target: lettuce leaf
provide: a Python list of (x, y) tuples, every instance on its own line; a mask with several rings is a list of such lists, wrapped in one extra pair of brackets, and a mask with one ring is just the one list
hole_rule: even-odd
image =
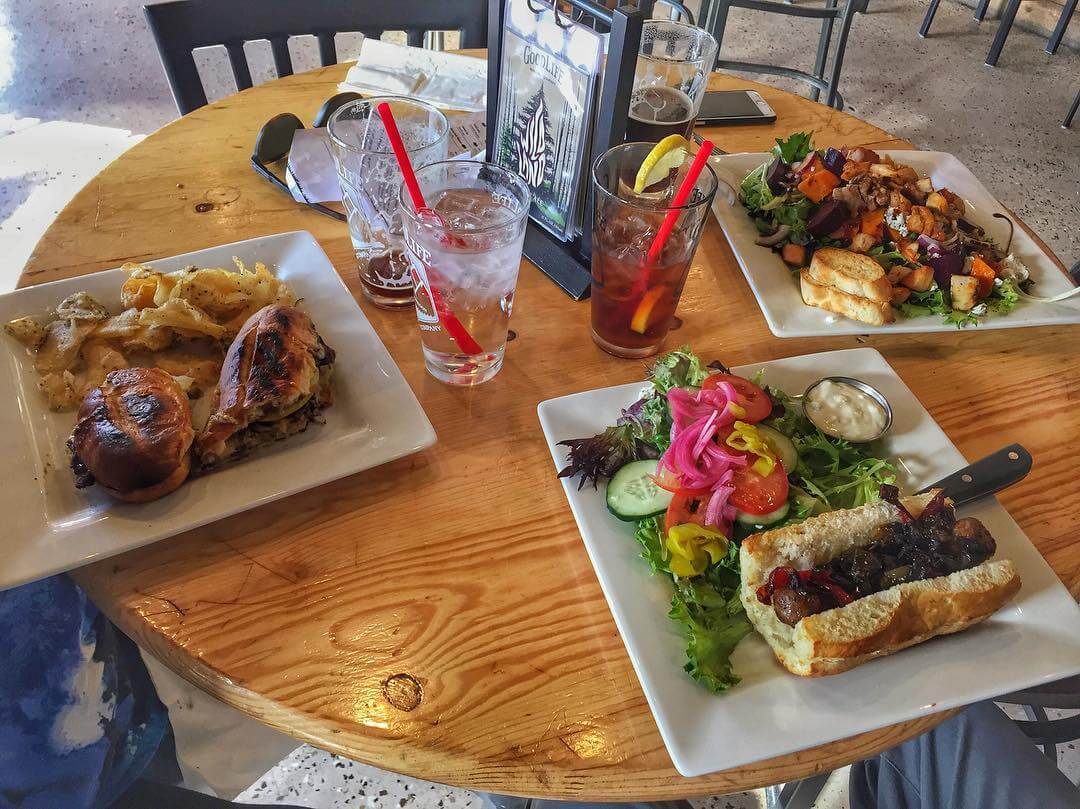
[(697, 356), (687, 347), (682, 347), (662, 355), (655, 363), (650, 371), (650, 380), (655, 388), (659, 393), (664, 394), (673, 387), (699, 387), (709, 373)]

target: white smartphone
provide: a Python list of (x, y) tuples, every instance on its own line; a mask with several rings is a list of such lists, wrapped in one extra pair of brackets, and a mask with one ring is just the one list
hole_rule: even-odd
[(734, 90), (730, 91), (711, 91), (705, 92), (697, 119), (697, 125), (729, 125), (767, 123), (776, 121), (776, 114), (759, 93), (752, 90)]

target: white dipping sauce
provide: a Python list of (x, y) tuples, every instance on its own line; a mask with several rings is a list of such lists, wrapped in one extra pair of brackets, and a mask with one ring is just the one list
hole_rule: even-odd
[(826, 433), (856, 442), (873, 440), (885, 429), (887, 417), (884, 408), (872, 396), (850, 384), (826, 379), (814, 386), (806, 396), (804, 402), (805, 411), (809, 419)]

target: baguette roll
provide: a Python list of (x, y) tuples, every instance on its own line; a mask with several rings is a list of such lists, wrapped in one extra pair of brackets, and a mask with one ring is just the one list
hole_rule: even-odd
[[(802, 570), (826, 563), (850, 549), (870, 544), (881, 527), (900, 520), (899, 510), (889, 502), (881, 501), (851, 509), (826, 513), (798, 524), (751, 536), (740, 547), (741, 599), (752, 623), (769, 644), (780, 663), (793, 673), (803, 676), (820, 676), (843, 672), (876, 657), (887, 655), (936, 636), (960, 631), (990, 616), (1018, 591), (1021, 583), (1011, 560), (993, 560), (944, 576), (900, 584), (835, 608), (807, 616), (791, 627), (779, 620), (772, 605), (762, 604), (755, 593), (776, 566), (787, 566)], [(911, 516), (918, 516), (934, 496), (934, 492), (901, 499)]]

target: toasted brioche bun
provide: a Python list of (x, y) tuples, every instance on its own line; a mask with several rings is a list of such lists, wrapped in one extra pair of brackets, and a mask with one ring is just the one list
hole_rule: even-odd
[(830, 287), (842, 292), (879, 303), (889, 304), (893, 290), (884, 270), (878, 262), (866, 255), (836, 248), (822, 248), (815, 251), (808, 272), (811, 280), (822, 286)]
[(894, 321), (895, 315), (889, 303), (875, 301), (822, 285), (814, 281), (806, 268), (800, 272), (800, 289), (803, 300), (807, 305), (821, 308), (870, 325), (884, 325)]
[(190, 455), (184, 455), (179, 466), (166, 478), (157, 484), (139, 489), (124, 491), (113, 489), (103, 484), (99, 484), (103, 490), (113, 497), (126, 502), (141, 503), (149, 502), (160, 498), (172, 492), (185, 482), (190, 472)]
[(76, 485), (80, 487), (95, 483), (112, 496), (125, 501), (146, 502), (168, 494), (184, 482), (190, 470), (189, 450), (195, 437), (188, 398), (173, 376), (161, 369), (135, 367), (109, 372), (101, 385), (88, 392), (79, 409), (77, 422), (69, 442), (73, 457), (73, 469), (80, 466), (85, 472), (76, 472)]
[[(741, 584), (740, 597), (754, 627), (766, 639), (780, 663), (792, 673), (803, 676), (820, 676), (843, 672), (876, 657), (884, 656), (938, 635), (961, 631), (991, 615), (1019, 590), (1021, 581), (1011, 560), (992, 561), (945, 576), (901, 584), (842, 606), (806, 617), (793, 627), (780, 621), (771, 605), (761, 604), (755, 593), (775, 567), (783, 565), (803, 570), (827, 562), (853, 547), (870, 544), (879, 528), (900, 519), (894, 505), (881, 501), (852, 509), (830, 512), (800, 523), (749, 537), (740, 547)], [(920, 514), (935, 492), (901, 499), (913, 516)]]

